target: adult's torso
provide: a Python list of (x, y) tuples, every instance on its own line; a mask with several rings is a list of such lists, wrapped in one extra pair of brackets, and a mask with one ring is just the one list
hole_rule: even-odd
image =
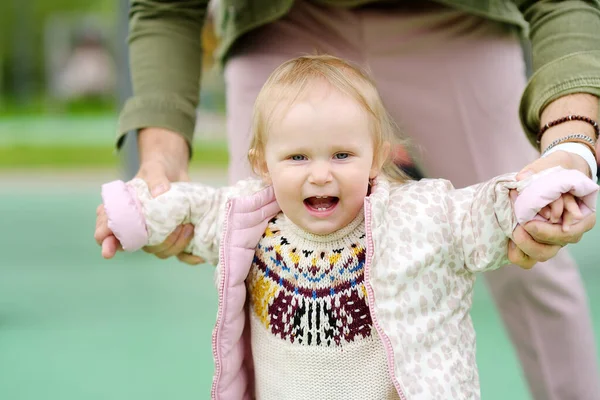
[[(215, 28), (217, 33), (221, 38), (220, 46), (216, 56), (221, 62), (225, 61), (232, 47), (241, 36), (253, 30), (283, 17), (290, 11), (295, 2), (294, 0), (220, 0), (215, 10)], [(476, 0), (439, 0), (433, 1), (425, 0), (421, 1), (417, 0), (306, 0), (311, 3), (329, 7), (360, 8), (372, 8), (391, 7), (411, 9), (430, 9), (444, 7), (450, 7), (487, 18), (493, 20), (502, 22), (522, 28), (526, 28), (527, 24), (514, 3), (507, 0), (489, 0), (484, 2)]]

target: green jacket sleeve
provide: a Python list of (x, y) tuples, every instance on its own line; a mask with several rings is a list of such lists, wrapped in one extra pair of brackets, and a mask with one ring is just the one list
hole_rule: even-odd
[(552, 0), (528, 1), (515, 1), (529, 24), (533, 63), (533, 74), (526, 88), (521, 101), (519, 113), (522, 123), (531, 142), (535, 145), (535, 136), (540, 127), (540, 115), (545, 106), (554, 100), (565, 95), (575, 93), (587, 93), (600, 96), (600, 1)]
[(124, 136), (127, 132), (145, 127), (159, 127), (168, 129), (182, 134), (190, 146), (193, 134), (199, 97), (202, 54), (201, 33), (207, 10), (208, 0), (131, 0), (129, 19), (129, 46), (130, 70), (134, 95), (126, 101), (120, 114), (117, 145), (121, 144)]

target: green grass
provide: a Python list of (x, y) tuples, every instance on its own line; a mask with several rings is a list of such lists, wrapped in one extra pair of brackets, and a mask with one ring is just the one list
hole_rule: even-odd
[[(0, 147), (0, 169), (23, 168), (30, 169), (43, 167), (64, 168), (107, 167), (112, 167), (120, 162), (118, 154), (113, 146), (83, 145), (69, 146), (59, 145), (55, 146), (49, 145), (40, 146), (19, 144)], [(201, 166), (226, 167), (228, 160), (227, 148), (225, 143), (217, 142), (207, 142), (195, 145), (191, 166)]]
[(8, 97), (3, 99), (0, 103), (0, 117), (4, 117), (29, 116), (35, 118), (42, 116), (63, 116), (68, 115), (69, 117), (76, 116), (101, 116), (109, 114), (115, 114), (117, 109), (116, 100), (112, 98), (94, 99), (85, 99), (61, 102), (53, 100), (43, 93), (36, 93), (29, 98), (24, 102), (19, 102), (14, 98)]

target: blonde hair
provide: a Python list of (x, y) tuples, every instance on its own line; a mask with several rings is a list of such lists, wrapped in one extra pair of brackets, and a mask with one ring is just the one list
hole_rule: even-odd
[(354, 99), (370, 117), (369, 123), (373, 135), (375, 154), (375, 161), (381, 165), (381, 173), (390, 180), (402, 183), (411, 179), (394, 163), (392, 154), (397, 145), (404, 145), (404, 141), (400, 141), (397, 127), (387, 112), (373, 82), (364, 71), (339, 58), (327, 55), (301, 56), (288, 61), (278, 67), (270, 76), (262, 88), (255, 102), (252, 124), (252, 137), (248, 157), (253, 170), (260, 175), (264, 173), (265, 163), (264, 151), (267, 134), (272, 124), (275, 112), (278, 107), (289, 107), (316, 81), (324, 81), (340, 92)]

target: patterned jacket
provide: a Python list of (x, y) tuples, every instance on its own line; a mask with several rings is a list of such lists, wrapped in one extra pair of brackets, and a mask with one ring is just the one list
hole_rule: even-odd
[[(526, 202), (516, 205), (520, 223), (532, 219), (540, 208), (562, 193), (570, 191), (582, 197), (590, 209), (594, 209), (597, 185), (578, 172), (555, 169), (538, 179), (538, 175), (517, 183), (513, 174), (502, 176), (481, 184), (457, 190), (446, 180), (425, 180), (398, 185), (380, 178), (364, 202), (367, 249), (365, 269), (365, 284), (373, 323), (384, 344), (391, 377), (401, 399), (478, 399), (480, 395), (475, 353), (475, 335), (470, 315), (475, 273), (497, 268), (508, 263), (507, 244), (517, 223), (508, 189), (525, 190), (518, 197)], [(253, 398), (253, 367), (251, 363), (249, 332), (246, 322), (246, 278), (250, 269), (256, 246), (270, 218), (280, 211), (272, 187), (265, 187), (257, 180), (242, 181), (235, 186), (216, 189), (197, 184), (175, 183), (168, 192), (152, 200), (145, 182), (134, 180), (126, 184), (114, 182), (103, 187), (103, 197), (112, 230), (126, 249), (134, 250), (144, 245), (161, 243), (181, 223), (191, 222), (196, 226), (195, 235), (187, 251), (200, 256), (217, 265), (218, 313), (212, 341), (215, 369), (211, 398), (233, 400)], [(138, 228), (140, 236), (130, 233)]]

